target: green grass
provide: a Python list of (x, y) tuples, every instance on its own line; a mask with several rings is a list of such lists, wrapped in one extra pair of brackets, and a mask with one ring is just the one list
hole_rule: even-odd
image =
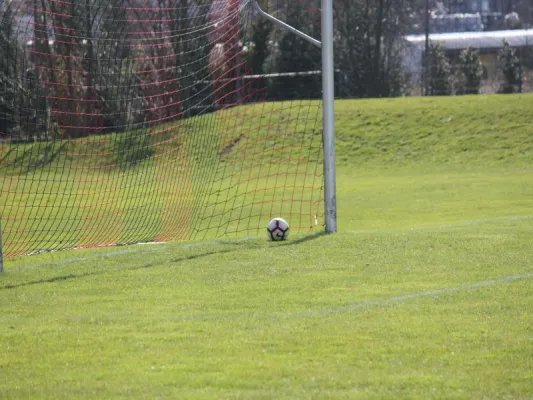
[[(334, 235), (303, 235), (294, 233), (286, 243), (269, 243), (264, 236), (235, 240), (200, 241), (63, 252), (7, 260), (5, 273), (0, 276), (0, 398), (318, 398), (398, 398), (533, 399), (533, 185), (533, 129), (527, 118), (533, 104), (532, 95), (453, 98), (344, 101), (337, 103), (339, 233)], [(239, 142), (229, 158), (246, 151), (247, 140)]]
[(337, 102), (337, 145), (340, 165), (386, 166), (392, 168), (414, 164), (431, 168), (439, 166), (462, 166), (491, 165), (501, 167), (533, 163), (533, 127), (531, 123), (531, 108), (533, 104), (533, 96), (528, 94), (513, 96), (478, 96), (393, 99)]

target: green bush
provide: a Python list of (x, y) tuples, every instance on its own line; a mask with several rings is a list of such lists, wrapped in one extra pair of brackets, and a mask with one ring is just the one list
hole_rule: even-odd
[(479, 52), (471, 47), (469, 47), (461, 52), (459, 56), (459, 65), (457, 71), (457, 85), (456, 94), (479, 94), (479, 92), (483, 75), (483, 67), (480, 59)]
[(428, 55), (427, 55), (425, 73), (428, 80), (428, 95), (451, 95), (452, 91), (452, 71), (450, 63), (441, 44), (436, 42), (430, 42)]
[(516, 53), (515, 49), (512, 48), (506, 40), (503, 41), (503, 46), (498, 55), (499, 65), (504, 79), (499, 91), (501, 93), (514, 93), (521, 92), (522, 86), (521, 67), (520, 60)]

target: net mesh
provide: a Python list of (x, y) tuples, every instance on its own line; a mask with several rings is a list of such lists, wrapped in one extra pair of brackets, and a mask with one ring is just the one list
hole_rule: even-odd
[[(227, 236), (255, 235), (264, 232), (269, 219), (279, 215), (288, 220), (293, 231), (310, 231), (322, 225), (322, 122), (320, 49), (260, 18), (249, 0), (0, 0), (0, 213), (5, 257), (62, 249), (157, 241), (185, 240)], [(315, 37), (320, 37), (320, 11), (312, 0), (261, 3), (264, 10)]]

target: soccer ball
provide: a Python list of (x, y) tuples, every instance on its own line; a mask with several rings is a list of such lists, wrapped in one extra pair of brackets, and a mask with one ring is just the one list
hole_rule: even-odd
[(289, 225), (284, 219), (280, 218), (273, 218), (269, 223), (267, 227), (268, 238), (273, 241), (281, 241), (287, 239), (289, 232)]

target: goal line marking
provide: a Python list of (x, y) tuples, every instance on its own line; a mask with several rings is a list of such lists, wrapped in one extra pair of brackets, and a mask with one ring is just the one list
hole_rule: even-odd
[(413, 293), (377, 300), (373, 300), (342, 307), (313, 310), (297, 313), (287, 314), (286, 317), (302, 317), (325, 316), (329, 315), (349, 313), (361, 310), (369, 309), (375, 307), (381, 307), (403, 302), (407, 300), (416, 299), (427, 297), (433, 297), (492, 286), (505, 283), (509, 283), (533, 278), (533, 272), (523, 274), (507, 276), (454, 287), (433, 290), (425, 292)]
[(533, 219), (533, 215), (526, 215), (522, 216), (512, 216), (493, 218), (479, 219), (447, 224), (410, 227), (375, 228), (355, 230), (349, 230), (344, 232), (351, 233), (377, 233), (382, 232), (405, 231), (412, 231), (441, 230), (462, 227), (472, 226), (490, 223), (522, 221)]
[[(130, 247), (127, 249), (115, 251), (103, 252), (82, 257), (71, 258), (58, 260), (51, 260), (38, 264), (10, 268), (11, 271), (35, 269), (47, 266), (63, 266), (75, 263), (93, 260), (101, 260), (118, 256), (134, 254), (138, 253), (142, 254), (153, 253), (161, 251), (166, 251), (176, 249), (188, 249), (243, 242), (257, 237), (246, 237), (236, 240), (229, 241), (222, 239), (205, 242), (190, 243), (168, 242), (137, 243), (129, 245), (106, 246), (105, 248), (109, 249), (121, 247)], [(79, 248), (81, 249), (66, 250), (64, 251), (91, 250), (91, 248)], [(55, 251), (42, 254), (56, 254), (62, 251)], [(99, 250), (105, 247), (96, 247), (92, 250)]]
[[(130, 248), (125, 250), (113, 251), (86, 256), (59, 260), (57, 261), (50, 260), (43, 263), (34, 265), (29, 267), (33, 269), (45, 266), (52, 265), (56, 266), (98, 259), (103, 259), (118, 256), (132, 254), (139, 252), (145, 253), (150, 252), (155, 252), (169, 249), (169, 247), (161, 245), (170, 243), (161, 242), (159, 243), (142, 243), (132, 244)], [(533, 219), (532, 215), (524, 216), (510, 216), (506, 217), (459, 222), (455, 224), (446, 224), (435, 226), (409, 227), (367, 229), (340, 231), (340, 233), (378, 233), (383, 232), (406, 231), (441, 230), (457, 227), (470, 226), (494, 222), (504, 222), (521, 221)], [(262, 236), (251, 236), (240, 239), (233, 240), (223, 239), (223, 238), (207, 242), (185, 243), (173, 242), (171, 248), (180, 248), (185, 249), (201, 247), (206, 247), (220, 244), (237, 243), (250, 240), (258, 239)], [(11, 271), (22, 269), (28, 270), (28, 266), (10, 268)], [(108, 246), (109, 249), (120, 246)], [(149, 245), (149, 249), (145, 248)], [(142, 248), (138, 247), (142, 245)]]

